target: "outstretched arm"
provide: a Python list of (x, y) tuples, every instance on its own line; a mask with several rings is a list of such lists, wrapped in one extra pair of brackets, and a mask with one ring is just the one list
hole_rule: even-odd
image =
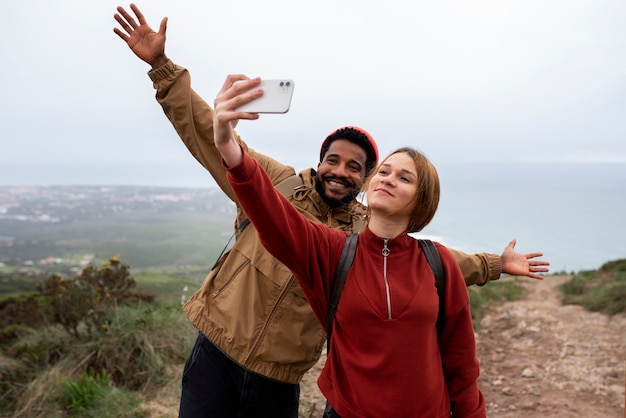
[(544, 277), (538, 273), (548, 272), (549, 262), (541, 260), (530, 260), (537, 257), (542, 257), (543, 253), (537, 252), (524, 254), (516, 253), (514, 249), (516, 242), (514, 238), (505, 248), (501, 255), (486, 253), (469, 254), (450, 248), (449, 249), (453, 255), (460, 267), (464, 277), (467, 286), (474, 285), (482, 286), (491, 281), (498, 280), (503, 273), (518, 276), (525, 276), (536, 279), (542, 280)]
[(537, 252), (522, 254), (515, 252), (516, 239), (513, 239), (505, 248), (500, 257), (502, 264), (502, 273), (518, 276), (527, 276), (535, 279), (542, 280), (544, 279), (543, 275), (536, 273), (545, 273), (549, 271), (549, 262), (541, 260), (530, 260), (538, 257), (542, 257), (543, 253)]
[[(157, 33), (148, 24), (143, 14), (135, 4), (130, 4), (131, 13), (122, 7), (117, 7), (117, 13), (113, 16), (119, 26), (112, 29), (128, 46), (135, 55), (152, 67), (148, 74), (156, 91), (156, 99), (179, 136), (188, 150), (203, 167), (208, 170), (216, 183), (231, 200), (236, 200), (231, 188), (226, 178), (226, 173), (221, 163), (221, 158), (214, 145), (213, 118), (214, 120), (213, 108), (191, 88), (191, 76), (187, 70), (169, 60), (165, 53), (166, 32), (168, 19), (163, 17)], [(247, 152), (261, 164), (275, 183), (294, 174), (293, 168), (284, 165), (269, 157), (248, 148), (246, 144), (236, 134), (236, 138)], [(231, 122), (233, 129), (236, 121)]]
[(130, 7), (136, 16), (137, 21), (121, 6), (117, 6), (118, 13), (114, 14), (114, 18), (118, 22), (122, 29), (114, 28), (114, 32), (120, 37), (139, 58), (150, 65), (154, 69), (158, 68), (165, 64), (168, 60), (165, 54), (165, 47), (167, 23), (168, 18), (164, 17), (161, 22), (158, 32), (155, 32), (147, 23), (142, 13), (136, 5), (131, 3)]

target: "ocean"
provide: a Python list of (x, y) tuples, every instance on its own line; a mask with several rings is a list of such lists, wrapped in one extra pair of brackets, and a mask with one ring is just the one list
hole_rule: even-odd
[(451, 165), (440, 164), (438, 169), (442, 183), (442, 195), (438, 212), (433, 221), (423, 232), (448, 246), (468, 252), (500, 252), (511, 239), (517, 238), (516, 250), (523, 253), (539, 251), (544, 253), (544, 259), (550, 261), (552, 272), (572, 272), (598, 268), (607, 261), (626, 258), (626, 164), (568, 163), (513, 163), (479, 164), (464, 163)]
[[(551, 261), (551, 272), (573, 272), (598, 268), (608, 261), (626, 258), (626, 164), (592, 163), (508, 163), (447, 163), (437, 164), (442, 186), (442, 194), (438, 212), (429, 226), (420, 234), (466, 252), (485, 252), (500, 253), (512, 238), (517, 238), (516, 250), (523, 253), (539, 251), (544, 253), (543, 259)], [(117, 163), (112, 170), (110, 164), (89, 163), (81, 166), (77, 165), (39, 163), (30, 167), (3, 164), (0, 168), (0, 185), (74, 185), (78, 184), (109, 185), (121, 184), (178, 187), (216, 187), (209, 176), (196, 162), (192, 161), (159, 163)]]

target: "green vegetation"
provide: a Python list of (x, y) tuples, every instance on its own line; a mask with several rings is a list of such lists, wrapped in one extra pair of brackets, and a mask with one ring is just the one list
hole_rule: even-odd
[[(114, 257), (97, 269), (89, 266), (73, 279), (54, 274), (40, 279), (37, 286), (32, 277), (29, 282), (38, 292), (5, 299), (0, 306), (0, 361), (0, 409), (7, 412), (7, 417), (145, 417), (146, 413), (141, 406), (147, 399), (142, 394), (155, 393), (180, 381), (171, 371), (180, 369), (192, 347), (196, 332), (180, 308), (183, 295), (187, 298), (199, 287), (207, 271), (198, 267), (150, 269), (131, 277), (128, 266)], [(490, 302), (521, 298), (523, 289), (516, 279), (495, 282), (486, 287), (469, 287), (475, 322)]]
[(8, 260), (7, 264), (13, 260), (22, 261), (30, 260), (37, 262), (48, 257), (54, 257), (76, 261), (86, 254), (94, 254), (96, 263), (101, 264), (112, 254), (116, 254), (137, 269), (161, 266), (211, 265), (229, 238), (228, 232), (232, 230), (232, 224), (220, 219), (208, 220), (204, 219), (164, 220), (149, 218), (140, 223), (137, 219), (125, 220), (101, 220), (95, 223), (88, 221), (76, 221), (70, 224), (60, 224), (46, 225), (26, 224), (19, 230), (21, 239), (16, 240), (11, 247), (0, 248), (0, 258)]
[(626, 312), (626, 259), (605, 263), (599, 270), (587, 271), (583, 271), (573, 276), (571, 280), (560, 287), (563, 297), (563, 304), (577, 304), (582, 306), (588, 310), (605, 313), (611, 315), (619, 313)]
[(119, 186), (111, 187), (87, 186), (53, 186), (27, 189), (0, 188), (0, 202), (6, 210), (0, 214), (0, 273), (6, 268), (35, 267), (49, 272), (56, 267), (58, 273), (67, 273), (62, 266), (76, 267), (88, 257), (87, 262), (102, 263), (115, 254), (137, 269), (176, 266), (211, 266), (232, 232), (236, 206), (218, 189), (190, 189)]
[(470, 299), (470, 306), (475, 329), (480, 322), (480, 318), (483, 314), (486, 308), (494, 303), (500, 303), (508, 301), (513, 301), (522, 299), (526, 293), (525, 289), (515, 277), (508, 279), (503, 279), (492, 282), (485, 286), (472, 286), (468, 287)]
[[(2, 417), (148, 417), (147, 404), (162, 392), (175, 399), (179, 392), (181, 368), (196, 338), (196, 331), (181, 310), (181, 302), (198, 289), (208, 270), (207, 266), (176, 266), (147, 268), (132, 276), (128, 266), (114, 256), (98, 268), (89, 266), (76, 275), (34, 273), (32, 269), (13, 269), (0, 271), (0, 285), (5, 297), (0, 303), (0, 408)], [(579, 303), (588, 309), (610, 313), (624, 312), (626, 297), (626, 259), (605, 264), (600, 270), (580, 273), (562, 287), (565, 303)], [(526, 293), (521, 281), (515, 277), (507, 277), (483, 287), (474, 286), (468, 287), (474, 324), (478, 325), (483, 314), (491, 304), (522, 299)]]
[(188, 300), (191, 295), (199, 288), (208, 273), (209, 267), (181, 267), (174, 269), (164, 269), (143, 271), (136, 274), (134, 276), (138, 286), (146, 291), (158, 295), (159, 299), (167, 303), (180, 303), (184, 300)]
[(141, 393), (168, 385), (172, 365), (180, 366), (185, 361), (197, 334), (180, 308), (180, 303), (169, 303), (157, 300), (155, 294), (134, 290), (135, 284), (127, 266), (114, 257), (99, 268), (87, 267), (75, 278), (66, 278), (53, 274), (38, 284), (38, 293), (5, 299), (0, 305), (0, 409), (6, 412), (6, 417), (143, 417)]
[(76, 378), (62, 380), (60, 384), (61, 397), (60, 401), (71, 416), (91, 417), (95, 418), (106, 417), (135, 417), (139, 418), (145, 416), (141, 410), (139, 400), (133, 392), (113, 386), (105, 372), (95, 376), (90, 371)]

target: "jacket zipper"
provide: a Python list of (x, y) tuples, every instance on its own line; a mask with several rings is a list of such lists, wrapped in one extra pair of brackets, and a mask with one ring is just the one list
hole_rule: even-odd
[(386, 295), (388, 314), (388, 319), (392, 319), (391, 304), (390, 293), (390, 289), (388, 280), (387, 275), (387, 264), (388, 256), (390, 251), (387, 244), (389, 240), (385, 238), (383, 244), (382, 254), (384, 263), (383, 264), (383, 268), (384, 280), (386, 291)]
[(296, 280), (292, 275), (289, 280), (282, 290), (279, 296), (274, 304), (273, 304), (271, 312), (267, 315), (267, 319), (263, 322), (263, 326), (262, 330), (258, 333), (258, 337), (255, 338), (255, 342), (250, 351), (244, 362), (244, 365), (247, 366), (249, 361), (255, 354), (266, 335), (269, 327), (272, 322), (278, 306), (282, 303), (293, 283)]
[(220, 288), (213, 292), (211, 295), (212, 298), (216, 298), (233, 280), (246, 265), (250, 263), (248, 259), (247, 261), (238, 267), (237, 269)]

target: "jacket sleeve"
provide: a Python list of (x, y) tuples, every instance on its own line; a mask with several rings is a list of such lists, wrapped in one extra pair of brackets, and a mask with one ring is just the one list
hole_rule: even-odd
[[(214, 112), (210, 105), (191, 88), (191, 77), (188, 70), (168, 60), (166, 64), (147, 73), (150, 78), (156, 91), (156, 99), (186, 147), (199, 163), (208, 170), (218, 185), (231, 200), (236, 201), (235, 197), (226, 177), (226, 172), (221, 163), (221, 157), (214, 144), (213, 120)], [(251, 149), (238, 137), (239, 142), (248, 153), (261, 164), (275, 184), (289, 176), (295, 174), (295, 170)]]
[(242, 207), (249, 215), (250, 220), (256, 229), (260, 240), (266, 250), (288, 268), (297, 279), (308, 301), (321, 324), (325, 324), (330, 284), (346, 239), (347, 235), (320, 223), (309, 220), (295, 208), (293, 204), (277, 191), (259, 165), (245, 152), (241, 163), (228, 169), (228, 178)]
[(486, 413), (486, 406), (485, 399), (478, 386), (479, 368), (479, 363), (476, 352), (476, 346), (468, 294), (459, 266), (447, 248), (437, 244), (446, 276), (444, 299), (445, 303), (445, 325), (439, 338), (439, 344), (445, 379), (448, 389), (452, 406), (453, 416), (477, 418), (484, 418)]
[(474, 285), (484, 286), (487, 282), (496, 280), (500, 278), (502, 271), (501, 259), (499, 255), (487, 253), (467, 254), (463, 252), (449, 248), (449, 249), (460, 268), (467, 286)]

